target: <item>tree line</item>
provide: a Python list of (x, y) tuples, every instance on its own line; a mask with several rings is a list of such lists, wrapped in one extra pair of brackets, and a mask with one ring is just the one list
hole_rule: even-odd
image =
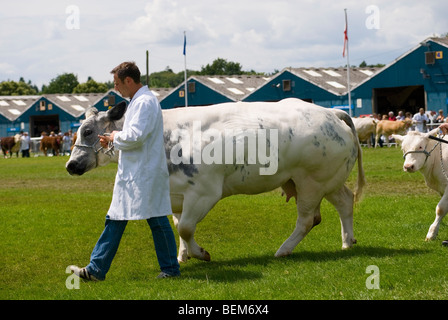
[[(113, 81), (102, 83), (96, 81), (89, 76), (87, 81), (83, 83), (79, 83), (77, 76), (73, 73), (64, 73), (52, 79), (48, 85), (44, 84), (40, 89), (29, 80), (27, 81), (21, 77), (18, 82), (10, 80), (0, 82), (0, 95), (6, 95), (10, 96), (17, 95), (33, 95), (62, 93), (104, 93), (114, 87)], [(254, 70), (244, 71), (242, 65), (237, 62), (228, 61), (222, 58), (217, 58), (210, 64), (201, 67), (201, 71), (187, 70), (187, 77), (196, 75), (267, 75), (264, 73), (258, 73)], [(148, 84), (150, 88), (172, 88), (177, 86), (184, 81), (184, 71), (176, 73), (168, 66), (162, 71), (156, 72), (149, 74), (149, 85), (147, 82), (146, 75), (142, 75), (141, 81), (144, 85)], [(359, 67), (367, 66), (364, 60)], [(277, 73), (276, 69), (271, 75)]]
[[(18, 81), (9, 80), (0, 82), (0, 95), (33, 95), (61, 93), (104, 93), (114, 87), (113, 81), (103, 82), (97, 82), (91, 77), (84, 83), (79, 83), (77, 75), (73, 73), (65, 73), (59, 75), (51, 80), (49, 84), (44, 84), (40, 90), (31, 80), (26, 81), (22, 76)], [(254, 71), (243, 71), (242, 65), (237, 62), (227, 61), (226, 59), (218, 58), (211, 63), (201, 67), (201, 71), (187, 70), (187, 77), (194, 75), (229, 75), (252, 74), (261, 74)], [(156, 88), (170, 88), (175, 87), (184, 81), (184, 71), (176, 73), (168, 66), (162, 71), (149, 74), (149, 87)], [(146, 79), (146, 75), (141, 75), (141, 81), (144, 85), (148, 84)]]

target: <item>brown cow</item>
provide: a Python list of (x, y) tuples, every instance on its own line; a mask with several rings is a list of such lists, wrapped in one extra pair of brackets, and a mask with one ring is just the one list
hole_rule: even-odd
[(3, 152), (5, 158), (7, 158), (7, 153), (8, 151), (11, 158), (13, 153), (15, 153), (18, 158), (18, 153), (20, 149), (21, 143), (21, 137), (18, 133), (14, 136), (10, 137), (5, 137), (1, 138), (1, 148)]
[(388, 144), (389, 144), (389, 137), (393, 134), (405, 134), (408, 128), (412, 127), (412, 120), (410, 119), (407, 119), (403, 120), (399, 120), (395, 121), (387, 120), (382, 120), (378, 122), (376, 130), (375, 148), (378, 146), (378, 142), (382, 134), (385, 136)]
[(40, 143), (40, 150), (43, 151), (44, 155), (47, 156), (47, 153), (48, 149), (52, 149), (54, 155), (58, 156), (59, 154), (60, 147), (62, 142), (62, 137), (60, 136), (43, 136)]

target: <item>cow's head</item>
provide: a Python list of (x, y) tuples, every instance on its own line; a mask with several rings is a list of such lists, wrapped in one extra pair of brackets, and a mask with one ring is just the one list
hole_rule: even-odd
[(109, 154), (105, 154), (101, 147), (99, 140), (98, 135), (111, 132), (115, 130), (122, 130), (124, 119), (124, 115), (126, 108), (126, 103), (122, 101), (114, 107), (107, 111), (99, 112), (94, 108), (89, 109), (86, 113), (86, 118), (82, 123), (77, 132), (77, 136), (70, 158), (66, 164), (66, 170), (72, 175), (81, 175), (90, 170), (99, 166), (103, 166), (112, 161), (117, 161), (118, 157), (117, 152), (113, 157)]
[(435, 143), (433, 139), (432, 141), (429, 137), (437, 134), (440, 129), (436, 128), (428, 133), (421, 133), (417, 131), (411, 131), (405, 136), (394, 134), (392, 136), (397, 142), (401, 143), (402, 150), (404, 155), (404, 159), (403, 170), (407, 172), (415, 172), (421, 169), (425, 165), (428, 158), (433, 150)]
[(14, 143), (16, 144), (21, 142), (21, 136), (20, 134), (16, 134), (14, 137)]

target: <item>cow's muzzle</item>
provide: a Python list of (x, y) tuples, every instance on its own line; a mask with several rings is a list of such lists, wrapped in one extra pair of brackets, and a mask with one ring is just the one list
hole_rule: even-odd
[(87, 171), (76, 161), (72, 160), (68, 162), (66, 166), (66, 169), (70, 175), (81, 175), (85, 173)]
[(415, 172), (415, 165), (413, 164), (404, 164), (403, 169), (406, 172), (412, 173)]

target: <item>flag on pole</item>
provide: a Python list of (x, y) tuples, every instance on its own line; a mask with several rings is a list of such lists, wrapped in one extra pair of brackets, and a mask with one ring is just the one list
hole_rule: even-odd
[(345, 22), (344, 39), (344, 43), (343, 56), (344, 58), (347, 52), (347, 89), (348, 99), (349, 115), (352, 116), (352, 107), (351, 98), (350, 77), (350, 66), (349, 57), (348, 36), (348, 30), (347, 9), (344, 9), (345, 15)]
[(187, 72), (186, 53), (186, 31), (184, 31), (184, 45), (183, 49), (184, 61), (184, 65), (185, 69), (184, 70), (184, 91), (185, 103), (185, 107), (188, 107), (188, 103), (187, 78)]
[(345, 53), (347, 45), (348, 39), (348, 37), (347, 32), (348, 34), (347, 25), (347, 19), (346, 21), (344, 33), (344, 44), (343, 53), (343, 57), (345, 57)]

